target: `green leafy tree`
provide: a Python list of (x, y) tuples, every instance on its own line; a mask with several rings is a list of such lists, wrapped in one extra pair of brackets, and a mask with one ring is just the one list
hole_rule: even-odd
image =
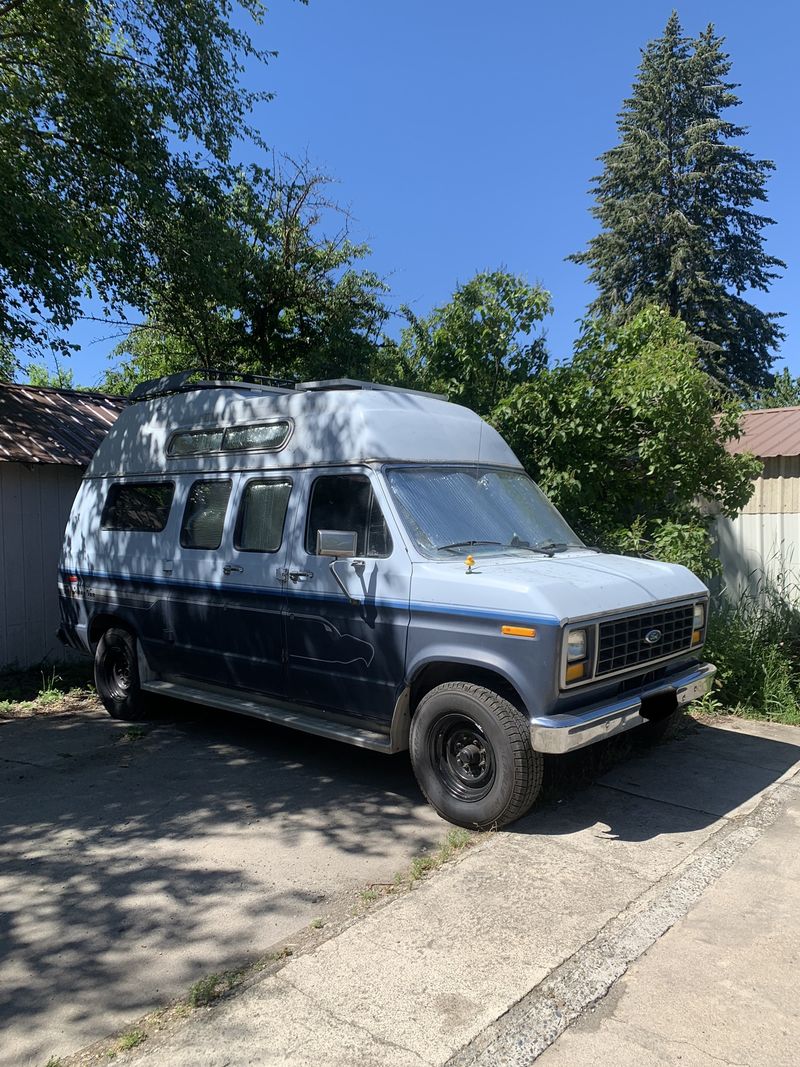
[(407, 308), (403, 309), (409, 323), (401, 334), (394, 373), (406, 384), (444, 394), (449, 399), (486, 415), (518, 384), (526, 381), (547, 363), (544, 338), (539, 328), (544, 317), (551, 312), (550, 295), (537, 285), (530, 285), (523, 278), (501, 270), (480, 273), (456, 289), (450, 301), (424, 317), (417, 317)]
[(125, 393), (138, 381), (197, 366), (302, 379), (345, 376), (368, 378), (380, 373), (380, 337), (389, 313), (382, 301), (386, 287), (376, 274), (359, 266), (369, 249), (350, 241), (345, 220), (331, 237), (321, 230), (324, 218), (338, 217), (326, 194), (327, 179), (304, 164), (283, 163), (271, 172), (256, 168), (240, 173), (227, 191), (197, 173), (186, 183), (171, 215), (161, 220), (163, 250), (146, 276), (146, 320), (134, 328), (113, 354), (118, 363), (108, 374), (104, 387)]
[(71, 368), (66, 368), (56, 363), (55, 371), (51, 372), (44, 363), (33, 363), (27, 366), (28, 381), (32, 386), (66, 389), (74, 389), (74, 373)]
[(732, 455), (724, 449), (725, 441), (737, 436), (740, 407), (706, 375), (686, 325), (657, 306), (643, 309), (627, 322), (589, 321), (570, 364), (548, 367), (512, 392), (497, 408), (493, 419), (529, 471), (577, 531), (590, 542), (621, 551), (646, 551), (668, 561), (683, 562), (707, 577), (715, 569), (707, 533), (713, 511), (734, 515), (748, 501), (760, 462), (750, 455)]
[(732, 64), (711, 24), (695, 40), (686, 37), (674, 12), (661, 36), (645, 47), (636, 82), (618, 117), (619, 143), (601, 157), (604, 172), (595, 179), (593, 212), (602, 229), (573, 260), (590, 268), (589, 279), (599, 290), (591, 312), (631, 318), (646, 304), (657, 303), (685, 322), (698, 340), (704, 365), (713, 375), (740, 390), (767, 383), (774, 349), (783, 336), (776, 313), (764, 312), (746, 298), (750, 290), (767, 291), (782, 262), (765, 251), (763, 229), (773, 221), (751, 208), (766, 199), (765, 182), (774, 164), (756, 158), (737, 143), (748, 131), (725, 116), (740, 102), (728, 77)]
[(261, 21), (261, 0), (159, 0), (158, 4), (141, 0), (0, 0), (0, 342), (14, 350), (40, 351), (43, 343), (68, 352), (63, 333), (79, 315), (81, 300), (91, 292), (109, 307), (142, 306), (142, 278), (162, 251), (160, 221), (173, 215), (173, 200), (197, 171), (225, 183), (233, 140), (251, 134), (246, 119), (254, 102), (265, 95), (244, 89), (240, 80), (245, 60), (265, 60), (240, 25), (242, 11)]
[(16, 361), (10, 348), (0, 339), (0, 382), (7, 382), (13, 380), (16, 369)]
[(786, 366), (780, 372), (774, 375), (771, 383), (767, 388), (752, 392), (747, 398), (747, 408), (771, 408), (800, 406), (800, 376), (794, 377)]

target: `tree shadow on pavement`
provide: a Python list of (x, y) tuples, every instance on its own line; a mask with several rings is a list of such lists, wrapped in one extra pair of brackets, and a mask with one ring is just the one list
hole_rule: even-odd
[[(5, 1035), (0, 1063), (22, 1063), (79, 1047), (180, 992), (203, 974), (252, 959), (311, 920), (339, 893), (355, 893), (368, 882), (388, 880), (415, 855), (438, 844), (448, 827), (423, 801), (405, 754), (391, 757), (198, 706), (165, 703), (154, 721), (128, 726), (98, 712), (0, 722), (0, 1029)], [(599, 823), (605, 828), (594, 837), (632, 843), (706, 828), (769, 785), (798, 760), (799, 746), (690, 722), (680, 739), (646, 750), (630, 734), (564, 757), (548, 759), (544, 795), (528, 817), (509, 828), (513, 834), (574, 836)], [(64, 1041), (55, 1050), (50, 1039), (54, 1018)]]
[(48, 1022), (55, 1017), (64, 1036), (61, 1052), (76, 1048), (177, 994), (203, 974), (252, 959), (311, 920), (338, 893), (356, 894), (370, 880), (387, 880), (414, 855), (437, 844), (448, 828), (422, 800), (405, 757), (393, 758), (218, 712), (175, 704), (152, 723), (125, 725), (96, 712), (0, 722), (0, 1031), (5, 1033), (0, 1063), (36, 1062), (55, 1050), (40, 1043)]

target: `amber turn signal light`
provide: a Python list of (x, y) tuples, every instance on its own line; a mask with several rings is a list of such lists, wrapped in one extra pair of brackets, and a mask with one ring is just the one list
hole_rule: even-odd
[(506, 625), (501, 626), (501, 632), (503, 635), (532, 638), (536, 637), (536, 632), (535, 628)]
[(567, 682), (571, 682), (576, 681), (584, 677), (586, 672), (586, 664), (583, 662), (570, 664), (566, 668), (565, 678)]

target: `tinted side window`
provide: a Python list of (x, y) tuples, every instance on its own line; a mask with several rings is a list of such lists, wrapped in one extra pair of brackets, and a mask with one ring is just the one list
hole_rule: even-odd
[(174, 489), (173, 483), (116, 483), (110, 487), (101, 519), (101, 527), (106, 530), (159, 532), (164, 529), (168, 520)]
[(280, 481), (252, 481), (247, 484), (239, 509), (234, 542), (236, 548), (243, 551), (274, 552), (280, 548), (282, 542), (284, 525), (292, 483), (286, 480)]
[(363, 475), (332, 475), (318, 477), (313, 485), (306, 534), (306, 549), (309, 554), (316, 554), (317, 534), (319, 530), (355, 531), (357, 535), (357, 554), (369, 557), (385, 557), (391, 553), (391, 537), (368, 478)]
[(201, 480), (194, 482), (191, 488), (184, 513), (181, 529), (181, 545), (188, 548), (201, 549), (217, 549), (221, 541), (226, 511), (232, 483), (228, 480)]
[(254, 424), (224, 429), (199, 430), (179, 432), (173, 435), (168, 445), (168, 455), (174, 457), (205, 454), (222, 451), (277, 451), (284, 445), (290, 436), (292, 425), (287, 419), (264, 424)]

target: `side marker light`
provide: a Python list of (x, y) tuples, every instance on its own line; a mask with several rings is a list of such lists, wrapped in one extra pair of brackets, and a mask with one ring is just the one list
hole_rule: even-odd
[(521, 637), (534, 638), (536, 637), (536, 632), (535, 628), (506, 625), (501, 626), (501, 633), (504, 635)]

